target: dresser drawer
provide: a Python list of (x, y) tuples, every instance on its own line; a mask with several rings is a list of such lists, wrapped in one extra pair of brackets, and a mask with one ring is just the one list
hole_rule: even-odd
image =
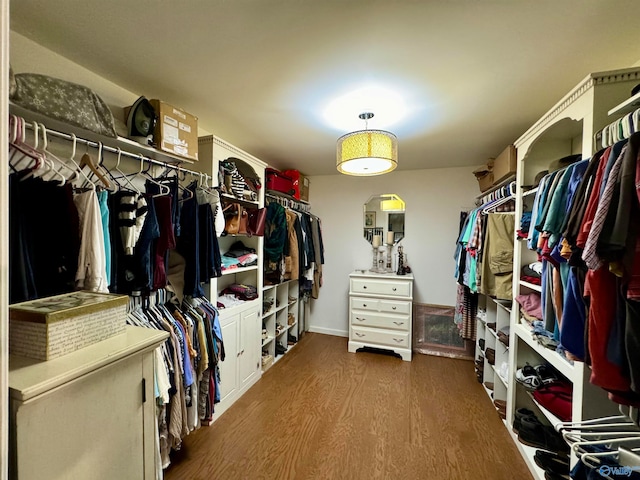
[(387, 345), (396, 347), (409, 348), (409, 332), (393, 332), (385, 331), (363, 327), (351, 326), (351, 340), (364, 343), (371, 343), (383, 345)]
[(370, 311), (380, 311), (380, 301), (376, 299), (352, 297), (350, 303), (351, 301), (351, 309), (363, 310)]
[(403, 297), (411, 297), (411, 283), (407, 281), (400, 281), (388, 279), (387, 280), (366, 278), (351, 278), (351, 293), (362, 293), (379, 295), (383, 295)]
[(401, 314), (410, 314), (412, 306), (411, 302), (407, 301), (400, 301), (380, 300), (378, 307), (381, 312)]
[(390, 315), (376, 312), (352, 311), (351, 318), (351, 322), (352, 326), (365, 326), (369, 327), (408, 331), (410, 323), (410, 316)]

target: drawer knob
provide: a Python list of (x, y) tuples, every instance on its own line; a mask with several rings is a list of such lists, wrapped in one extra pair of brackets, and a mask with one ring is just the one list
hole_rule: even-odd
[(395, 292), (397, 289), (398, 288), (394, 287), (391, 289)]
[(354, 332), (356, 333), (356, 336), (360, 337), (364, 337), (366, 334), (358, 332)]
[(399, 326), (403, 325), (405, 323), (403, 322), (394, 321), (393, 323)]
[(393, 340), (397, 342), (398, 343), (402, 343), (403, 341), (403, 339), (399, 339), (395, 338)]
[(356, 320), (361, 321), (365, 321), (365, 318), (356, 317)]
[(396, 310), (396, 308), (398, 307), (394, 306), (393, 305), (392, 310)]
[(367, 286), (365, 285), (364, 284), (363, 289), (367, 289)]
[(363, 304), (363, 308), (366, 308), (367, 306), (367, 304)]

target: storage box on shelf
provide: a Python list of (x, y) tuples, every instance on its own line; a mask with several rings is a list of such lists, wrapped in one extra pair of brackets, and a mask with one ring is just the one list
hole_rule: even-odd
[[(523, 212), (531, 210), (536, 194), (536, 179), (542, 171), (548, 170), (552, 162), (572, 154), (581, 154), (584, 159), (590, 158), (596, 147), (593, 142), (594, 134), (612, 121), (607, 116), (607, 110), (618, 103), (627, 99), (631, 90), (640, 80), (640, 67), (616, 71), (590, 74), (543, 116), (515, 142), (517, 153), (517, 182), (516, 213), (517, 229)], [(520, 315), (515, 302), (511, 317), (511, 346), (509, 350), (510, 379), (508, 392), (507, 427), (512, 427), (514, 413), (517, 408), (526, 407), (536, 411), (537, 417), (553, 421), (514, 380), (515, 371), (526, 363), (545, 362), (551, 365), (572, 383), (573, 391), (572, 422), (617, 413), (617, 406), (608, 400), (605, 392), (589, 383), (589, 370), (579, 361), (572, 365), (554, 351), (540, 345), (526, 328), (520, 324)], [(536, 253), (528, 250), (526, 240), (516, 239), (514, 246), (514, 296), (522, 293), (541, 292), (541, 287), (521, 278), (521, 268), (536, 260)], [(544, 473), (533, 462), (534, 449), (522, 445), (514, 435), (514, 440), (536, 479), (544, 479)]]
[(289, 280), (279, 284), (264, 286), (263, 291), (262, 324), (263, 334), (262, 347), (263, 357), (270, 356), (274, 362), (267, 361), (268, 365), (263, 365), (264, 372), (273, 364), (280, 360), (287, 351), (295, 345), (299, 339), (300, 332), (298, 319), (299, 297), (298, 280)]

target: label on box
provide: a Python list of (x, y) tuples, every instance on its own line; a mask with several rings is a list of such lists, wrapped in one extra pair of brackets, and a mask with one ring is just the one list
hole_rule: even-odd
[(191, 133), (191, 126), (187, 124), (180, 122), (179, 123), (179, 129), (184, 131), (188, 133)]
[(179, 131), (177, 127), (171, 126), (165, 124), (163, 132), (163, 140), (162, 138), (163, 143), (174, 144), (179, 143)]
[(178, 116), (184, 120), (186, 119), (186, 115), (182, 112), (179, 110), (175, 108), (173, 108), (172, 111), (172, 113)]
[(165, 125), (165, 129), (169, 128), (166, 126), (178, 127), (178, 121), (170, 116), (164, 115), (163, 122)]
[(174, 151), (179, 154), (182, 155), (187, 155), (188, 153), (188, 148), (180, 145), (174, 145)]

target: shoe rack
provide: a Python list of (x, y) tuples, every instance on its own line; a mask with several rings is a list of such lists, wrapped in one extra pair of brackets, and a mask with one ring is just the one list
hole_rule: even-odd
[(502, 301), (483, 295), (479, 295), (479, 314), (477, 318), (476, 363), (476, 371), (479, 381), (492, 401), (501, 418), (505, 419), (504, 403), (508, 397), (509, 369), (509, 346), (498, 339), (498, 331), (510, 326), (511, 302)]
[[(516, 231), (524, 212), (531, 211), (537, 190), (531, 187), (537, 174), (547, 169), (553, 161), (571, 154), (581, 154), (583, 159), (588, 159), (597, 148), (594, 141), (594, 134), (611, 121), (606, 111), (628, 97), (632, 87), (638, 83), (640, 69), (627, 70), (591, 74), (566, 95), (515, 142), (517, 150), (517, 160)], [(520, 409), (530, 409), (544, 425), (555, 425), (561, 421), (538, 403), (524, 386), (515, 380), (515, 372), (527, 364), (534, 366), (544, 364), (550, 366), (559, 378), (567, 380), (572, 386), (572, 421), (576, 422), (619, 413), (618, 405), (608, 400), (606, 393), (589, 382), (590, 368), (580, 361), (572, 362), (553, 349), (545, 347), (536, 340), (526, 322), (522, 321), (518, 304), (514, 299), (511, 311), (510, 346), (508, 355), (509, 375), (507, 393), (507, 418), (505, 423), (534, 478), (541, 480), (545, 478), (545, 471), (536, 464), (535, 457), (537, 449), (523, 444), (513, 432), (515, 414)], [(537, 260), (536, 252), (528, 249), (526, 240), (515, 238), (514, 246), (513, 295), (542, 291), (541, 287), (520, 279), (521, 268)], [(487, 306), (487, 318), (492, 307)], [(578, 460), (573, 456), (572, 465)]]
[(262, 295), (262, 372), (266, 370), (283, 358), (286, 353), (299, 341), (300, 326), (298, 310), (299, 310), (299, 287), (298, 280), (290, 280), (276, 285), (264, 285)]

